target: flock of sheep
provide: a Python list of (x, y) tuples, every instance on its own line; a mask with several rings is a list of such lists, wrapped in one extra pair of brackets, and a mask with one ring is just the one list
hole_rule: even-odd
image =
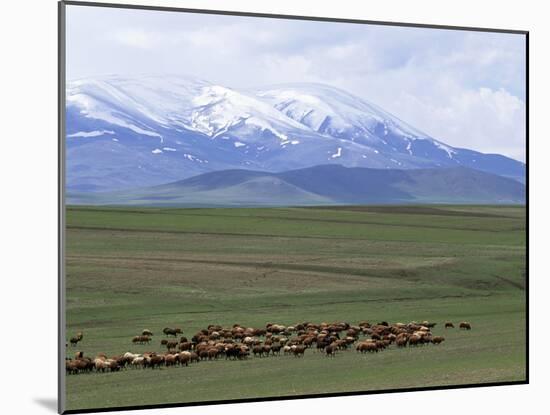
[[(66, 358), (66, 370), (68, 374), (74, 374), (90, 372), (107, 372), (118, 371), (125, 368), (157, 368), (169, 366), (187, 365), (203, 360), (215, 360), (221, 358), (239, 360), (246, 359), (251, 355), (261, 358), (269, 356), (290, 355), (302, 358), (308, 349), (314, 349), (332, 358), (338, 353), (352, 348), (361, 353), (378, 353), (394, 344), (398, 347), (417, 346), (428, 344), (440, 344), (446, 339), (442, 336), (433, 335), (432, 329), (436, 324), (428, 321), (390, 324), (384, 321), (374, 324), (364, 321), (355, 326), (345, 322), (315, 324), (307, 322), (290, 326), (268, 323), (265, 328), (247, 328), (237, 324), (230, 328), (225, 328), (219, 325), (210, 325), (188, 339), (179, 328), (167, 328), (163, 330), (164, 337), (160, 343), (166, 350), (160, 353), (154, 352), (135, 353), (127, 352), (121, 355), (109, 357), (101, 352), (94, 358), (87, 357), (81, 352), (76, 352), (73, 358)], [(133, 344), (148, 344), (152, 341), (153, 333), (146, 329), (141, 334), (130, 339)], [(70, 339), (71, 345), (75, 347), (83, 340), (83, 332)], [(470, 330), (472, 326), (467, 322), (460, 322), (459, 329)], [(445, 329), (454, 328), (453, 322), (445, 322)]]

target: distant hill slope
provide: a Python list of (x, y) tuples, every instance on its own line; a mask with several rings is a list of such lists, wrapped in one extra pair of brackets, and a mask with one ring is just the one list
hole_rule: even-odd
[(235, 169), (202, 174), (191, 178), (162, 185), (120, 192), (94, 193), (73, 193), (68, 195), (68, 204), (108, 204), (131, 205), (187, 206), (270, 206), (348, 204), (454, 203), (524, 204), (525, 200), (525, 186), (517, 181), (492, 174), (462, 167), (450, 168), (402, 170), (359, 168), (349, 168), (337, 165), (322, 165), (313, 167), (277, 173)]

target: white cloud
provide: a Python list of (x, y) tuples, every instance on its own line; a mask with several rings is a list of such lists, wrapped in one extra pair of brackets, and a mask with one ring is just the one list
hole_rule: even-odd
[(488, 88), (480, 88), (476, 90), (453, 91), (446, 100), (428, 100), (405, 94), (399, 96), (398, 112), (406, 119), (414, 119), (416, 126), (431, 135), (453, 146), (475, 149), (482, 152), (503, 154), (516, 159), (525, 161), (525, 103), (517, 97), (502, 89), (498, 90), (492, 90)]
[(192, 75), (232, 87), (243, 88), (290, 82), (320, 82), (340, 87), (377, 104), (412, 125), (451, 145), (504, 154), (525, 160), (525, 51), (523, 38), (519, 35), (366, 25), (354, 25), (270, 19), (113, 9), (68, 7), (68, 78), (110, 74), (163, 73)]
[(114, 35), (114, 40), (122, 45), (142, 49), (150, 49), (158, 45), (161, 37), (157, 34), (139, 29), (134, 28), (117, 31)]

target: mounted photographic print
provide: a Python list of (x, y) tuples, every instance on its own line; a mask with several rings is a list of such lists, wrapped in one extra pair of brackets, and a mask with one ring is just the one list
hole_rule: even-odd
[(527, 68), (528, 33), (517, 31), (106, 4), (64, 2), (60, 4), (60, 412), (76, 412), (159, 407), (526, 383), (527, 374)]

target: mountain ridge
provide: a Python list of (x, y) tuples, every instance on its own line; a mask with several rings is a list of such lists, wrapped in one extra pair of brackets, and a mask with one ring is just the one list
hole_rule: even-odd
[(522, 180), (525, 176), (525, 164), (500, 155), (484, 154), (470, 150), (452, 147), (425, 134), (375, 105), (335, 87), (319, 84), (290, 84), (255, 90), (238, 90), (191, 77), (160, 76), (124, 77), (112, 76), (69, 81), (67, 85), (67, 188), (71, 191), (86, 192), (118, 190), (166, 183), (208, 172), (238, 168), (275, 172), (310, 167), (327, 163), (356, 167), (409, 169), (464, 166)]

